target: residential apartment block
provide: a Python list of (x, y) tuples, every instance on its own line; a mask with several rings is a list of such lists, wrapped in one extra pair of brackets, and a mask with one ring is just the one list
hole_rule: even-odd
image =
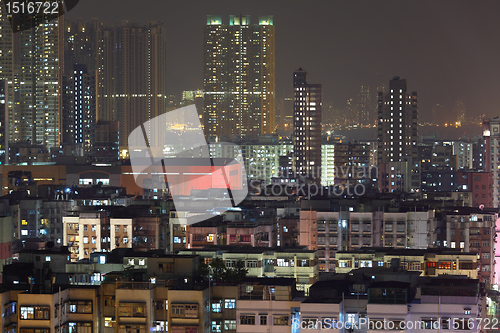
[(207, 264), (216, 258), (222, 259), (228, 268), (234, 267), (237, 261), (243, 261), (248, 271), (247, 277), (295, 278), (296, 283), (296, 287), (298, 291), (303, 291), (307, 294), (309, 287), (317, 281), (319, 277), (318, 265), (316, 257), (316, 251), (307, 249), (303, 247), (281, 248), (277, 247), (271, 248), (254, 248), (246, 246), (242, 247), (230, 246), (209, 246), (198, 250), (187, 250), (179, 252), (181, 254), (187, 254), (200, 255)]
[(436, 223), (434, 210), (425, 211), (389, 212), (377, 211), (373, 212), (327, 211), (304, 210), (300, 212), (299, 230), (299, 244), (313, 250), (318, 250), (319, 264), (320, 271), (329, 272), (335, 270), (335, 252), (354, 250), (364, 247), (376, 247), (425, 249), (435, 243), (437, 236), (431, 233)]
[(478, 273), (478, 277), (482, 283), (489, 284), (495, 280), (495, 260), (496, 226), (498, 222), (498, 212), (494, 209), (485, 209), (471, 208), (467, 210), (453, 211), (448, 212), (446, 216), (446, 246), (451, 249), (455, 249), (467, 252), (476, 252), (478, 257), (477, 263)]
[(420, 271), (423, 276), (454, 275), (462, 275), (474, 279), (478, 279), (478, 262), (476, 253), (472, 252), (463, 252), (456, 250), (430, 249), (425, 250), (405, 249), (364, 248), (356, 251), (340, 251), (335, 254), (336, 266), (335, 273), (347, 273), (357, 268), (370, 267), (388, 267), (412, 271)]

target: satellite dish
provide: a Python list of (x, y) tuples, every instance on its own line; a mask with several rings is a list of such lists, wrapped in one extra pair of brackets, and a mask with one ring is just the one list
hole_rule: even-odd
[(482, 210), (484, 209), (484, 204), (480, 204), (482, 205), (479, 205), (479, 209)]

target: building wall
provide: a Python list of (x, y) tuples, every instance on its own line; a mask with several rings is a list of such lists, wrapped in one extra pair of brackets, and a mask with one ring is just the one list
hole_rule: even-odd
[(379, 191), (392, 193), (393, 192), (409, 192), (411, 189), (411, 183), (409, 180), (411, 176), (410, 169), (411, 166), (409, 162), (405, 161), (406, 162), (392, 162), (379, 164)]
[[(300, 307), (300, 302), (295, 301), (285, 301), (269, 300), (269, 295), (267, 300), (246, 300), (238, 299), (237, 318), (237, 332), (247, 333), (256, 332), (268, 333), (272, 324), (272, 331), (278, 333), (286, 333), (290, 332), (291, 320), (292, 315), (291, 308), (296, 307)], [(241, 324), (241, 315), (255, 315), (255, 325), (245, 325)], [(288, 316), (288, 321), (286, 325), (273, 325), (273, 319), (278, 316)], [(266, 317), (266, 325), (261, 325), (260, 317), (261, 315)]]
[(493, 191), (494, 193), (493, 183), (492, 172), (469, 172), (461, 170), (457, 172), (457, 179), (458, 187), (459, 191), (471, 191), (472, 197), (472, 206), (477, 208), (481, 205), (485, 205), (482, 207), (493, 207)]
[(487, 172), (491, 172), (492, 178), (492, 190), (493, 207), (498, 207), (500, 200), (500, 188), (499, 184), (500, 174), (499, 168), (500, 159), (499, 161), (500, 153), (500, 121), (497, 117), (493, 119), (485, 120), (483, 122), (484, 155), (484, 170)]
[[(432, 252), (422, 254), (408, 253), (393, 254), (381, 252), (367, 253), (352, 253), (342, 252), (336, 253), (335, 257), (337, 261), (335, 271), (337, 273), (347, 273), (354, 269), (364, 267), (392, 267), (395, 263), (399, 263), (399, 267), (410, 270), (422, 272), (424, 276), (438, 276), (439, 274), (458, 275), (464, 275), (475, 280), (479, 274), (477, 268), (478, 262), (476, 253), (459, 252), (455, 251), (455, 253), (446, 253), (436, 254)], [(397, 260), (394, 263), (393, 259)]]
[(347, 211), (335, 212), (307, 211), (300, 211), (299, 231), (299, 244), (318, 251), (320, 271), (335, 271), (335, 253), (342, 250), (344, 251), (357, 249), (363, 247), (378, 247), (424, 249), (435, 246), (436, 234), (428, 235), (437, 226), (434, 211), (395, 213), (378, 211), (372, 212), (351, 212)]
[[(116, 325), (119, 331), (124, 329), (128, 326), (131, 326), (140, 332), (147, 331), (154, 317), (154, 303), (153, 305), (154, 294), (153, 289), (149, 289), (149, 282), (144, 282), (136, 283), (136, 286), (143, 283), (144, 289), (140, 287), (136, 289), (131, 289), (134, 282), (124, 282), (123, 284), (119, 284), (117, 289), (115, 291), (115, 300), (116, 304), (115, 311)], [(142, 307), (141, 312), (137, 311), (134, 314), (134, 307), (138, 307)], [(132, 308), (132, 314), (128, 313), (127, 307)]]
[(321, 147), (321, 185), (326, 186), (335, 185), (335, 144), (322, 144)]
[(447, 246), (451, 248), (462, 249), (467, 252), (478, 252), (478, 272), (481, 282), (488, 284), (494, 282), (495, 266), (495, 226), (498, 219), (498, 214), (473, 214), (467, 215), (448, 215), (446, 225), (446, 234)]
[(455, 141), (451, 144), (453, 144), (453, 154), (457, 156), (457, 169), (473, 169), (473, 142)]
[(7, 177), (10, 171), (27, 171), (31, 172), (33, 182), (36, 181), (37, 185), (66, 185), (66, 166), (62, 165), (52, 165), (49, 167), (41, 165), (30, 165), (26, 166), (10, 165), (0, 165), (0, 171), (2, 175), (2, 191), (3, 195), (8, 194), (10, 190), (15, 190), (15, 184), (11, 184), (11, 178)]
[[(296, 317), (294, 322), (291, 323), (292, 327), (292, 332), (313, 332), (317, 332), (318, 328), (317, 328), (309, 323), (318, 320), (325, 319), (323, 329), (336, 333), (345, 332), (345, 327), (340, 328), (340, 325), (336, 326), (334, 322), (335, 320), (344, 322), (347, 321), (345, 316), (344, 301), (337, 303), (333, 301), (332, 302), (318, 303), (311, 302), (300, 304), (300, 318)], [(298, 326), (300, 326), (299, 331), (294, 328)]]
[[(13, 238), (12, 225), (12, 217), (7, 216), (5, 217), (0, 217), (0, 272), (4, 273), (3, 272), (3, 266), (12, 262), (12, 242)], [(2, 276), (0, 273), (0, 284), (2, 281)]]
[(133, 225), (134, 219), (116, 218), (110, 218), (110, 237), (111, 241), (110, 245), (111, 251), (114, 249), (119, 247), (132, 248), (133, 240)]
[[(204, 332), (209, 325), (208, 306), (209, 293), (208, 288), (200, 291), (190, 290), (168, 290), (168, 317), (169, 331), (171, 332), (177, 327), (184, 326), (195, 327), (198, 333)], [(191, 306), (196, 304), (197, 311), (188, 316), (185, 314), (176, 315), (172, 310), (177, 306)]]

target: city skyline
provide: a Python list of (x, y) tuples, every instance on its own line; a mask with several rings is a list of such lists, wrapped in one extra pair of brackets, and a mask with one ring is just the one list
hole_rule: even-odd
[[(368, 85), (374, 97), (378, 87), (396, 75), (408, 78), (420, 95), (420, 111), (422, 121), (430, 121), (432, 108), (436, 104), (442, 105), (449, 114), (449, 118), (455, 120), (456, 116), (451, 114), (456, 100), (463, 100), (470, 114), (483, 114), (493, 118), (495, 109), (494, 94), (499, 87), (497, 69), (491, 67), (500, 52), (499, 48), (488, 41), (498, 28), (492, 14), (498, 11), (500, 4), (489, 1), (471, 4), (463, 1), (421, 2), (406, 2), (402, 4), (393, 1), (342, 3), (318, 2), (318, 5), (309, 7), (299, 2), (288, 2), (286, 6), (276, 2), (231, 2), (223, 1), (207, 4), (201, 3), (194, 8), (178, 3), (167, 5), (147, 1), (148, 10), (137, 12), (133, 4), (121, 1), (117, 7), (114, 1), (109, 1), (100, 5), (99, 19), (114, 24), (128, 18), (138, 23), (150, 20), (164, 20), (168, 43), (173, 46), (167, 53), (167, 93), (179, 95), (184, 90), (194, 90), (203, 86), (203, 27), (206, 15), (220, 15), (224, 17), (241, 13), (255, 19), (260, 15), (273, 15), (276, 28), (276, 87), (277, 97), (292, 95), (292, 87), (286, 78), (299, 66), (310, 72), (312, 81), (323, 83), (324, 101), (333, 103), (335, 107), (341, 108), (347, 99), (356, 97), (361, 85)], [(94, 1), (90, 0), (76, 7), (66, 18), (82, 17), (89, 20), (96, 15), (92, 11)], [(296, 48), (296, 41), (300, 41), (302, 47)]]
[[(382, 330), (467, 330), (474, 333), (492, 333), (500, 317), (500, 248), (496, 245), (500, 230), (500, 116), (495, 107), (500, 72), (495, 67), (500, 47), (487, 39), (500, 29), (493, 14), (500, 10), (500, 4), (444, 0), (355, 2), (228, 1), (184, 3), (147, 0), (132, 5), (131, 0), (64, 0), (26, 3), (8, 0), (0, 2), (0, 173), (2, 184), (0, 203), (0, 294), (5, 308), (0, 323), (5, 332), (202, 333), (305, 333), (313, 328), (362, 333)], [(55, 7), (54, 21), (35, 11), (35, 5)]]

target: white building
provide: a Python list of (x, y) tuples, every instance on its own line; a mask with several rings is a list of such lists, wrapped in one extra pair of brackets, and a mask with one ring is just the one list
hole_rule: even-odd
[(271, 279), (261, 278), (259, 279), (248, 279), (238, 286), (237, 313), (237, 324), (236, 331), (243, 333), (251, 333), (258, 332), (267, 333), (272, 331), (274, 333), (289, 333), (291, 324), (292, 312), (292, 308), (300, 308), (300, 300), (294, 300), (295, 287), (294, 283), (294, 279)]
[(457, 169), (473, 169), (473, 143), (464, 141), (454, 141), (450, 143), (453, 145), (453, 155), (457, 155)]
[(89, 258), (90, 253), (104, 251), (108, 251), (110, 241), (108, 228), (109, 224), (109, 220), (104, 212), (95, 212), (91, 213), (80, 213), (79, 216), (69, 216), (63, 217), (63, 245), (68, 247), (71, 254), (71, 261), (82, 260), (80, 259)]
[(255, 179), (262, 180), (267, 184), (271, 184), (271, 178), (279, 176), (279, 157), (288, 155), (292, 151), (293, 147), (291, 144), (272, 144), (258, 145), (250, 144), (250, 145), (241, 145), (243, 159), (245, 164), (245, 169), (249, 180)]
[(335, 144), (322, 144), (321, 147), (321, 185), (326, 186), (335, 185), (335, 169), (334, 158)]
[(129, 218), (110, 218), (110, 240), (111, 238), (110, 249), (111, 251), (118, 247), (123, 247), (132, 248), (133, 223), (133, 219)]
[(299, 244), (318, 251), (319, 265), (319, 270), (327, 272), (335, 270), (335, 252), (340, 251), (345, 251), (358, 249), (362, 247), (383, 247), (404, 249), (408, 248), (415, 249), (425, 249), (434, 245), (437, 235), (432, 232), (436, 227), (435, 211), (399, 212), (384, 212), (380, 211), (370, 212), (362, 212), (344, 211), (338, 212), (309, 210), (300, 212), (299, 231)]

